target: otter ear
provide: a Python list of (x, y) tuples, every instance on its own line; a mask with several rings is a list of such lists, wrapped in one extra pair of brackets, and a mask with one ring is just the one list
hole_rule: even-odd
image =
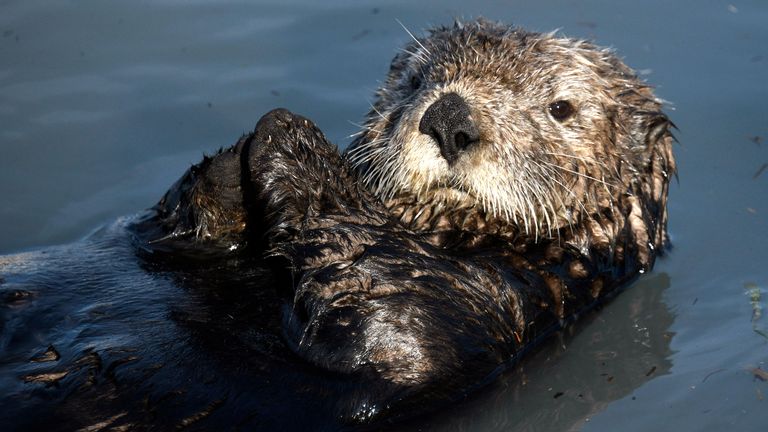
[(676, 127), (663, 112), (658, 111), (650, 114), (645, 122), (647, 126), (645, 127), (646, 133), (644, 139), (645, 143), (650, 147), (655, 146), (655, 144), (668, 137), (674, 139), (671, 132), (671, 129)]
[(666, 114), (659, 110), (638, 110), (631, 113), (631, 127), (629, 131), (632, 142), (631, 146), (643, 148), (646, 152), (653, 153), (658, 145), (667, 146), (674, 140), (670, 130), (676, 126), (669, 119)]
[[(635, 193), (644, 196), (642, 213), (646, 221), (647, 229), (647, 239), (653, 242), (657, 253), (661, 253), (668, 240), (666, 229), (667, 221), (667, 212), (666, 205), (669, 183), (671, 176), (676, 174), (676, 166), (672, 148), (675, 138), (671, 131), (675, 126), (664, 113), (657, 109), (634, 112), (633, 118), (635, 126), (633, 132), (634, 145), (641, 149), (642, 159), (641, 164), (638, 168), (642, 174), (641, 186)], [(638, 240), (637, 246), (639, 251), (646, 249), (645, 237), (641, 236)], [(653, 260), (652, 255), (648, 250), (647, 261), (643, 265), (652, 265)]]
[(632, 126), (630, 133), (632, 142), (629, 146), (645, 155), (643, 164), (652, 171), (660, 170), (657, 174), (670, 175), (676, 173), (674, 158), (672, 152), (672, 145), (676, 140), (672, 132), (676, 127), (665, 113), (656, 108), (651, 110), (638, 110), (632, 113)]

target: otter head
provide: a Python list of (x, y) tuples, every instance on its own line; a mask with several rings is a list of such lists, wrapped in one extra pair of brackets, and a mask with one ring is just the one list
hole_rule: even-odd
[(610, 245), (628, 228), (635, 241), (652, 250), (665, 242), (665, 206), (668, 177), (674, 170), (668, 121), (651, 89), (614, 55), (587, 42), (531, 32), (483, 20), (430, 30), (428, 36), (412, 41), (394, 59), (383, 87), (379, 90), (360, 136), (346, 154), (369, 188), (412, 229), (493, 229), (540, 238), (569, 238), (581, 248), (603, 242)]

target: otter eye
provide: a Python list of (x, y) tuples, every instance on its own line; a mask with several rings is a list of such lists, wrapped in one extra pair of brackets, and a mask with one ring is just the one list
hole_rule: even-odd
[(419, 76), (417, 75), (413, 75), (410, 79), (410, 85), (413, 90), (416, 90), (420, 88), (421, 84), (421, 80)]
[(548, 110), (551, 116), (556, 120), (561, 122), (573, 115), (574, 109), (572, 105), (567, 101), (563, 100), (559, 100), (550, 104), (548, 107)]

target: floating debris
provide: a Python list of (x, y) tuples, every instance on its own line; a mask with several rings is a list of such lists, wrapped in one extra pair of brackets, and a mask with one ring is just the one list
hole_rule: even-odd
[(744, 284), (745, 289), (747, 294), (750, 298), (750, 302), (752, 307), (752, 316), (751, 320), (753, 323), (760, 319), (762, 314), (761, 297), (761, 292), (759, 287), (757, 284), (750, 282)]
[(747, 369), (753, 374), (753, 376), (757, 379), (758, 379), (763, 382), (768, 381), (768, 372), (764, 370), (763, 370), (759, 367), (755, 367)]
[(358, 41), (369, 35), (372, 32), (368, 29), (363, 29), (363, 30), (352, 36), (351, 40), (354, 41)]
[(718, 373), (725, 371), (727, 369), (721, 368), (707, 374), (702, 380), (702, 383), (706, 382), (710, 377)]
[(754, 332), (768, 339), (768, 330), (758, 327), (757, 321), (762, 317), (761, 290), (760, 286), (752, 282), (748, 282), (744, 284), (746, 293), (749, 297), (752, 308), (752, 315), (751, 320)]
[(753, 176), (753, 179), (757, 179), (768, 167), (768, 163), (763, 163)]
[(588, 28), (593, 30), (597, 28), (598, 26), (596, 22), (588, 21), (578, 21), (576, 24), (579, 26)]

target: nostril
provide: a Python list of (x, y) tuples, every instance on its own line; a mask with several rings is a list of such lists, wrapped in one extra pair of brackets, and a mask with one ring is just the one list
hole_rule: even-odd
[(445, 140), (441, 131), (433, 127), (429, 131), (428, 135), (435, 139), (440, 147), (442, 147), (445, 141)]
[(466, 147), (468, 147), (470, 143), (469, 137), (463, 132), (458, 132), (455, 136), (455, 142), (457, 149), (462, 150), (466, 149)]

